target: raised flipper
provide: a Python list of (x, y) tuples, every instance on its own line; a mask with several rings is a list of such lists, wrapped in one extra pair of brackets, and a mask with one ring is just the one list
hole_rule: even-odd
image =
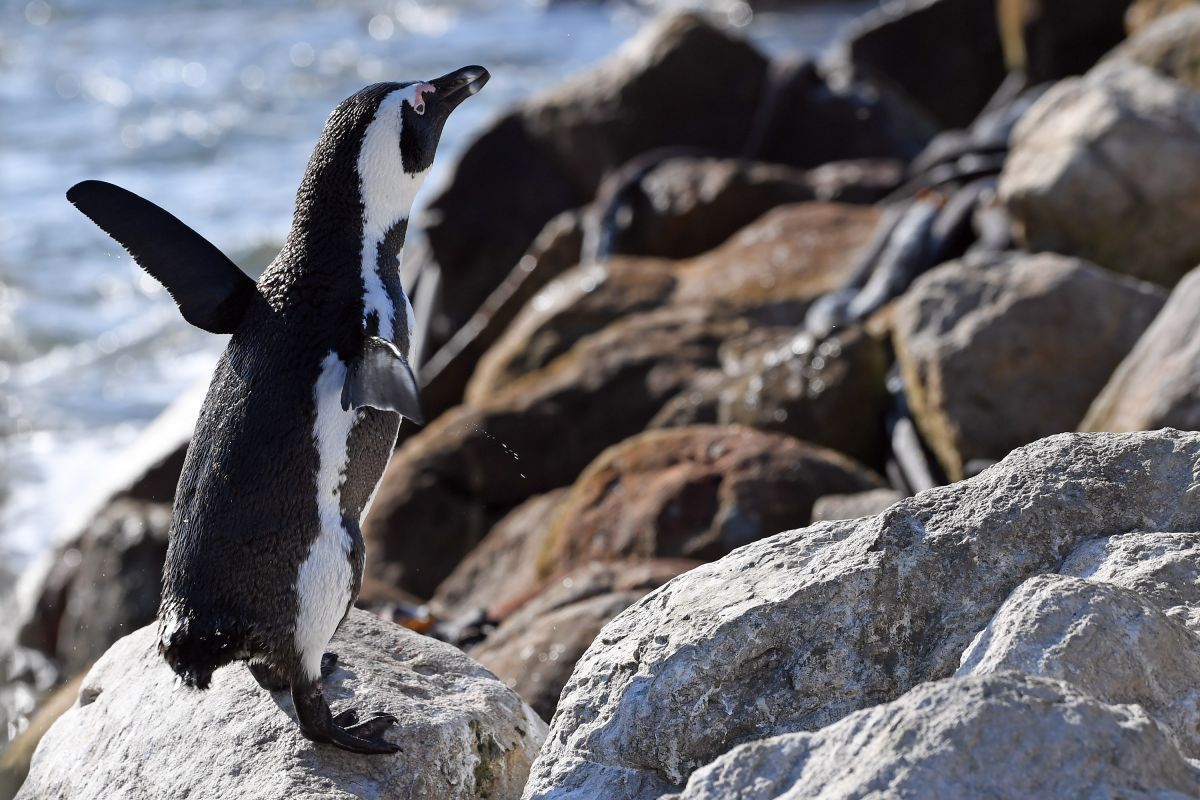
[(164, 209), (129, 191), (104, 181), (88, 180), (74, 185), (67, 193), (67, 199), (127, 250), (139, 266), (162, 284), (176, 302), (184, 318), (194, 326), (215, 333), (232, 333), (238, 325), (248, 304), (256, 294), (255, 283), (211, 243)]
[(379, 337), (367, 337), (359, 354), (350, 367), (342, 392), (342, 405), (344, 409), (367, 407), (396, 412), (419, 424), (423, 424), (424, 419), (419, 400), (419, 390), (416, 378), (407, 360), (395, 345)]

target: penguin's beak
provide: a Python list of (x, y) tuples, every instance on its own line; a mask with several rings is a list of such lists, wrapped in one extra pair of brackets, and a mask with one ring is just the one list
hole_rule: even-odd
[(427, 82), (435, 88), (435, 92), (426, 99), (433, 100), (441, 114), (447, 115), (464, 100), (478, 92), (490, 78), (489, 72), (481, 66), (467, 66)]

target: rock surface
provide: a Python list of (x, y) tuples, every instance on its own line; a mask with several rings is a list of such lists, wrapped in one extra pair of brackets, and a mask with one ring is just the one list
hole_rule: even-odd
[(635, 312), (662, 305), (702, 307), (717, 315), (754, 313), (761, 319), (792, 325), (811, 301), (848, 279), (856, 251), (867, 243), (880, 214), (874, 209), (831, 203), (799, 203), (771, 210), (716, 249), (695, 258), (680, 261), (616, 258), (605, 264), (581, 264), (549, 284), (531, 300), (492, 349), (482, 359), (466, 390), (466, 402), (477, 402), (494, 395), (522, 375), (545, 365), (585, 336)]
[(895, 88), (920, 106), (941, 128), (962, 128), (967, 126), (983, 108), (1003, 79), (1005, 70), (994, 0), (904, 0), (886, 4), (855, 22), (843, 45), (844, 52), (840, 56), (854, 76)]
[(716, 559), (745, 544), (810, 522), (813, 502), (822, 495), (878, 488), (883, 484), (878, 477), (838, 453), (809, 445), (793, 438), (737, 426), (696, 426), (641, 433), (605, 451), (580, 476), (557, 511), (538, 563), (541, 574), (550, 574), (595, 560), (610, 561), (631, 558), (684, 558), (705, 561)]
[(1200, 536), (1196, 533), (1164, 532), (1135, 532), (1090, 540), (1080, 545), (1060, 567), (1060, 573), (1111, 584), (1131, 590), (1200, 635)]
[(578, 659), (606, 623), (635, 601), (680, 573), (697, 565), (690, 560), (658, 560), (608, 564), (592, 563), (549, 581), (544, 590), (507, 619), (482, 643), (471, 650), (471, 656), (490, 669), (523, 698), (545, 719), (552, 717), (560, 694)]
[(1165, 732), (1137, 706), (1104, 704), (1061, 682), (1008, 673), (980, 677), (948, 679), (919, 687), (895, 702), (856, 713), (819, 732), (790, 734), (743, 745), (693, 775), (684, 791), (661, 800), (762, 800), (843, 797), (976, 797), (1009, 798), (1086, 796), (1097, 798), (1180, 800), (1200, 793), (1200, 769), (1188, 762)]
[(1200, 6), (1190, 2), (1187, 8), (1154, 21), (1112, 51), (1107, 59), (1140, 64), (1178, 81), (1194, 89), (1200, 89)]
[(1126, 26), (1128, 31), (1133, 34), (1160, 18), (1194, 5), (1197, 0), (1133, 0), (1126, 12)]
[(527, 499), (498, 522), (478, 545), (470, 551), (438, 587), (430, 601), (431, 610), (439, 616), (452, 617), (478, 609), (486, 610), (507, 604), (515, 598), (532, 592), (542, 583), (535, 564), (550, 532), (550, 523), (566, 494), (568, 489), (558, 489)]
[(740, 743), (775, 734), (820, 729), (861, 708), (891, 701), (922, 682), (952, 675), (962, 653), (1013, 590), (1033, 575), (1054, 571), (1081, 542), (1141, 529), (1200, 531), (1200, 434), (1161, 431), (1131, 434), (1068, 434), (1051, 437), (1020, 449), (980, 476), (904, 500), (875, 518), (818, 524), (753, 543), (714, 563), (699, 567), (647, 596), (611, 622), (581, 659), (563, 692), (548, 740), (533, 768), (525, 798), (653, 798), (681, 788), (693, 772)]
[(1110, 269), (1171, 286), (1200, 261), (1200, 201), (1194, 189), (1200, 178), (1200, 94), (1147, 68), (1120, 62), (1102, 64), (1081, 78), (1064, 80), (1047, 91), (1023, 117), (1012, 134), (1011, 151), (1002, 174), (998, 192), (1015, 220), (1018, 238), (1030, 248), (1080, 256)]
[(823, 496), (814, 503), (812, 515), (814, 522), (853, 519), (879, 514), (906, 497), (901, 492), (890, 488), (881, 488), (862, 492), (847, 494), (834, 494)]
[(1200, 750), (1200, 638), (1134, 592), (1101, 583), (1059, 575), (1042, 575), (1030, 579), (1015, 590), (964, 654), (958, 676), (1013, 671), (1060, 680), (1107, 704), (1137, 704), (1171, 734), (1183, 754), (1194, 759)]
[(1117, 365), (1134, 346), (1166, 299), (1162, 289), (1070, 258), (1050, 254), (1028, 255), (1009, 254), (952, 262), (923, 275), (900, 301), (893, 316), (893, 340), (916, 423), (951, 480), (963, 478), (965, 465), (975, 459), (998, 460), (1014, 448), (1053, 433), (1075, 429)]
[(338, 798), (342, 797), (517, 798), (531, 760), (543, 740), (545, 725), (517, 696), (456, 649), (353, 610), (332, 643), (342, 663), (328, 681), (327, 695), (337, 710), (350, 704), (363, 710), (386, 709), (401, 720), (388, 737), (404, 746), (396, 756), (364, 757), (310, 742), (300, 736), (286, 695), (264, 693), (244, 667), (234, 666), (218, 672), (208, 693), (175, 688), (175, 676), (154, 651), (154, 627), (146, 627), (117, 642), (84, 679), (78, 702), (45, 735), (34, 757), (29, 776), (18, 797), (24, 800), (47, 798), (156, 798), (169, 797)]
[(777, 431), (842, 452), (875, 469), (883, 464), (885, 450), (887, 393), (885, 379), (889, 361), (884, 342), (857, 326), (840, 328), (835, 334), (818, 339), (806, 332), (789, 331), (721, 361), (729, 377), (718, 390), (717, 419), (721, 424), (740, 424), (762, 430)]
[(1189, 430), (1200, 430), (1200, 269), (1194, 269), (1178, 284), (1162, 310), (1113, 374), (1079, 426), (1083, 431), (1115, 431), (1144, 430), (1167, 427)]
[(605, 448), (643, 429), (660, 408), (692, 381), (697, 372), (716, 367), (718, 346), (729, 338), (746, 333), (746, 320), (717, 318), (702, 308), (666, 308), (626, 318), (578, 342), (570, 352), (475, 405), (453, 408), (413, 437), (392, 458), (364, 526), (368, 576), (427, 598), (502, 515), (531, 496), (567, 485)]

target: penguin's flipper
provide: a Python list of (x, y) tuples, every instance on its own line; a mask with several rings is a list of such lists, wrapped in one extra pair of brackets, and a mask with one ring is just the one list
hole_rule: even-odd
[(420, 403), (418, 383), (411, 366), (395, 345), (379, 337), (368, 337), (364, 342), (362, 349), (351, 365), (342, 391), (342, 405), (344, 409), (367, 407), (396, 412), (418, 424), (425, 423)]
[(67, 193), (67, 199), (128, 251), (137, 264), (164, 286), (178, 305), (185, 320), (197, 327), (213, 333), (232, 333), (238, 325), (247, 306), (257, 292), (255, 283), (210, 242), (161, 207), (129, 191), (104, 181), (88, 180), (74, 185)]

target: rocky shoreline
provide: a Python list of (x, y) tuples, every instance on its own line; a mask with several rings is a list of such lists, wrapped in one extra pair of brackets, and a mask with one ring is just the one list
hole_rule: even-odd
[(369, 568), (359, 605), (338, 636), (346, 667), (333, 701), (384, 703), (400, 718), (395, 761), (327, 753), (284, 724), (289, 702), (251, 691), (245, 670), (222, 671), (204, 702), (175, 688), (149, 646), (175, 479), (192, 422), (184, 400), (114, 465), (114, 494), (25, 583), (14, 643), (5, 643), (0, 707), (20, 733), (0, 760), (0, 792), (27, 798), (156, 797), (227, 792), (256, 797), (790, 798), (870, 795), (1184, 797), (1200, 795), (1195, 689), (1200, 679), (1200, 437), (1200, 309), (1200, 81), (1195, 74), (1200, 8), (1189, 3), (906, 0), (865, 16), (826, 63), (773, 60), (699, 14), (660, 17), (606, 62), (503, 115), (468, 148), (428, 218), (429, 250), (405, 265), (424, 330), (422, 379), (430, 424), (405, 428), (365, 527)]

